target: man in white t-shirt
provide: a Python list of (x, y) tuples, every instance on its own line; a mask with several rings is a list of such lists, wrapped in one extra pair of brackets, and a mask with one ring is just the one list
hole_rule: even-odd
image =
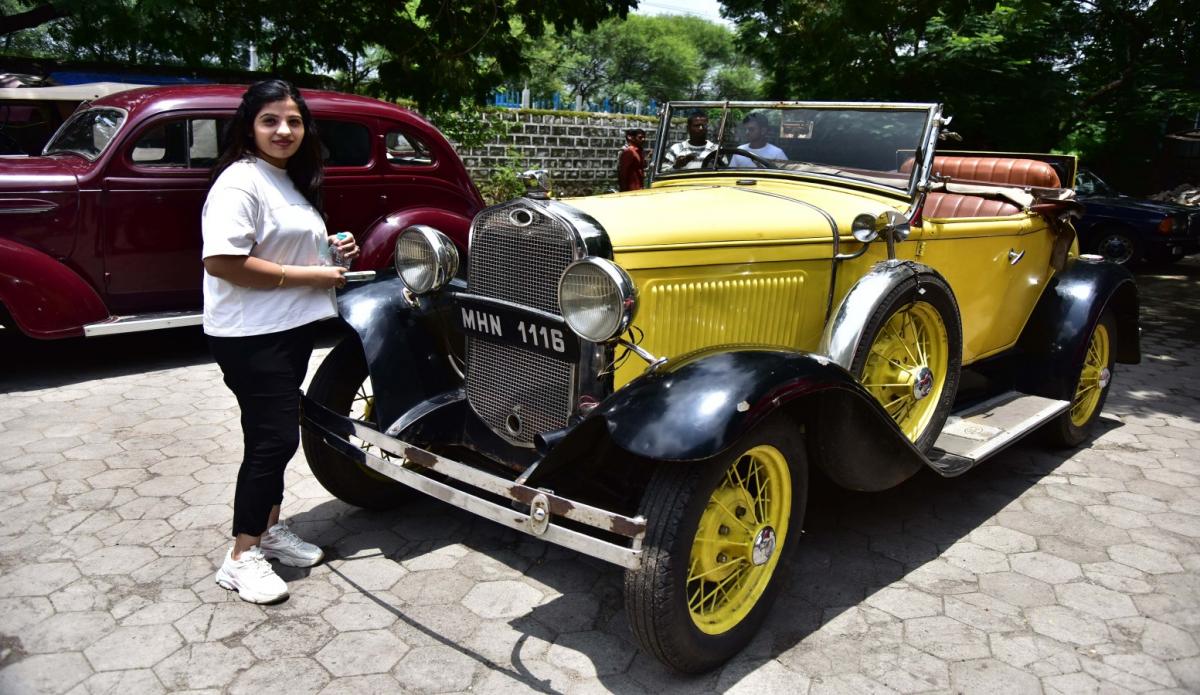
[[(749, 142), (740, 145), (739, 149), (745, 150), (765, 160), (788, 160), (787, 155), (782, 149), (768, 142), (769, 123), (765, 115), (757, 112), (751, 112), (743, 121)], [(733, 155), (728, 165), (732, 168), (748, 168), (763, 167), (763, 164), (743, 155)]]

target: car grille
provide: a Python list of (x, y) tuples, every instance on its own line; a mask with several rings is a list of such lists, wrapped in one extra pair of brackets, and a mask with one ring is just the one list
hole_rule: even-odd
[[(563, 271), (578, 255), (572, 231), (563, 223), (546, 215), (536, 205), (516, 204), (485, 210), (474, 221), (470, 245), (468, 292), (559, 315), (557, 284)], [(576, 365), (516, 346), (468, 337), (466, 357), (466, 392), (469, 403), (487, 425), (508, 440), (528, 447), (537, 433), (563, 428), (572, 410)], [(526, 211), (533, 217), (526, 226), (518, 226), (526, 221), (517, 210)], [(514, 414), (522, 422), (519, 431), (513, 430)]]

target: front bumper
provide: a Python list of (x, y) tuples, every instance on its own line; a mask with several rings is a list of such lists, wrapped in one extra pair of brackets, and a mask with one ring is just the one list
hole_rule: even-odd
[[(320, 435), (326, 443), (347, 458), (402, 484), (477, 515), (547, 541), (629, 569), (639, 568), (642, 556), (641, 547), (646, 528), (645, 517), (629, 517), (558, 496), (441, 456), (382, 433), (362, 423), (343, 417), (304, 395), (302, 399), (302, 426)], [(366, 441), (395, 458), (384, 459), (349, 442), (350, 435)], [(562, 520), (571, 520), (573, 527), (562, 525)]]

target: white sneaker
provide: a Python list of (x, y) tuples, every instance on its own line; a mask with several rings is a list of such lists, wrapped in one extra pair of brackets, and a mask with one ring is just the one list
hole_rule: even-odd
[(260, 544), (264, 556), (268, 559), (278, 559), (282, 564), (293, 567), (311, 567), (319, 563), (324, 557), (323, 551), (316, 545), (303, 540), (293, 533), (287, 525), (281, 522), (269, 528), (260, 538)]
[(272, 603), (288, 596), (287, 586), (282, 579), (278, 577), (258, 546), (253, 546), (241, 553), (241, 558), (234, 561), (231, 548), (216, 575), (216, 583), (227, 590), (236, 590), (242, 600), (253, 603)]

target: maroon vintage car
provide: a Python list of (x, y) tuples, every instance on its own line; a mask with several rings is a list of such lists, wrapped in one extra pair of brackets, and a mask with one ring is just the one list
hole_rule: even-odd
[[(223, 127), (237, 107), (245, 86), (209, 85), (133, 89), (104, 97), (77, 111), (55, 134), (40, 157), (0, 157), (0, 322), (38, 339), (87, 336), (199, 324), (201, 304), (200, 211), (209, 183), (210, 169), (222, 147)], [(410, 111), (373, 99), (331, 92), (303, 91), (324, 145), (326, 169), (324, 198), (330, 231), (353, 231), (364, 252), (354, 269), (390, 268), (396, 234), (412, 224), (427, 224), (447, 233), (465, 250), (470, 220), (484, 204), (452, 146), (430, 123)]]

